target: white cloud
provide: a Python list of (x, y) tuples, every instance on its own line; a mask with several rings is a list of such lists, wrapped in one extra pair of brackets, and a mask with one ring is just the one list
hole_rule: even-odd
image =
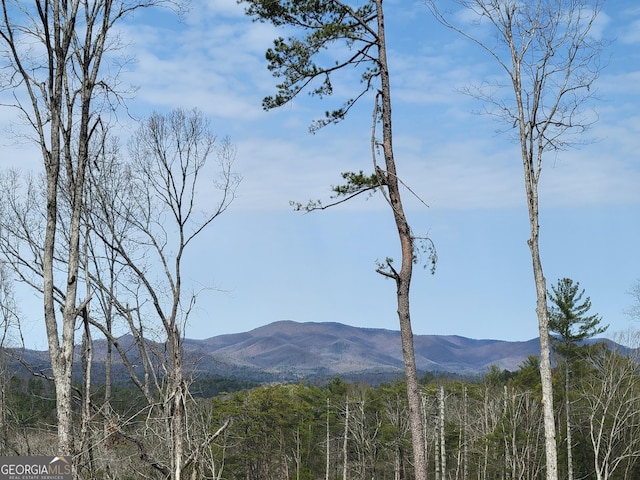
[(637, 187), (640, 181), (640, 172), (610, 155), (585, 154), (585, 151), (573, 151), (564, 155), (565, 159), (547, 167), (543, 173), (543, 177), (541, 181), (541, 198), (545, 205), (552, 207), (587, 207), (623, 205), (640, 203), (640, 193)]
[(238, 18), (244, 16), (244, 7), (235, 0), (194, 0), (188, 15), (191, 22), (195, 23), (200, 19), (204, 19), (213, 16), (221, 16), (229, 18)]
[(140, 88), (135, 101), (158, 107), (196, 106), (209, 114), (224, 118), (245, 120), (258, 118), (262, 115), (261, 100), (273, 83), (264, 61), (265, 42), (273, 36), (273, 28), (264, 24), (254, 23), (241, 15), (229, 15), (229, 12), (243, 12), (234, 2), (218, 2), (228, 7), (219, 11), (206, 6), (200, 8), (196, 5), (183, 24), (174, 19), (156, 23), (156, 14), (138, 15), (135, 22), (127, 24), (121, 32), (122, 37), (130, 40), (130, 53), (136, 57), (135, 63), (122, 79)]
[[(629, 23), (622, 31), (619, 36), (619, 40), (624, 44), (635, 45), (640, 43), (640, 19), (636, 19)], [(636, 15), (640, 14), (640, 12), (636, 12)]]
[[(370, 104), (363, 98), (348, 120), (313, 137), (306, 132), (309, 123), (353, 93), (359, 79), (355, 72), (336, 82), (335, 98), (309, 100), (305, 94), (281, 110), (264, 113), (260, 107), (263, 96), (273, 93), (276, 81), (267, 70), (264, 52), (282, 32), (267, 24), (252, 22), (234, 0), (197, 1), (183, 24), (132, 26), (125, 32), (134, 39), (133, 50), (139, 59), (130, 77), (141, 87), (137, 100), (156, 107), (196, 106), (212, 117), (216, 133), (229, 135), (238, 148), (237, 167), (244, 177), (236, 208), (268, 210), (288, 209), (288, 200), (326, 199), (331, 185), (340, 182), (339, 172), (371, 168), (368, 139), (370, 124)], [(463, 209), (486, 208), (509, 208), (523, 205), (524, 197), (520, 152), (507, 135), (495, 135), (496, 126), (491, 119), (469, 113), (483, 105), (458, 92), (462, 87), (492, 79), (498, 67), (471, 43), (436, 23), (425, 10), (423, 18), (416, 9), (412, 15), (394, 15), (394, 9), (405, 7), (393, 3), (387, 8), (394, 107), (395, 143), (399, 170), (416, 193), (433, 207)], [(638, 149), (638, 135), (627, 117), (619, 126), (616, 117), (604, 112), (592, 134), (604, 142), (561, 154), (560, 159), (547, 158), (541, 182), (541, 201), (547, 206), (608, 204), (639, 201), (633, 187), (638, 175), (637, 168), (617, 159), (615, 151), (630, 153)], [(628, 71), (604, 74), (598, 83), (601, 93), (617, 100), (637, 91), (637, 72)], [(349, 209), (385, 209), (379, 202), (355, 202)], [(598, 27), (610, 26), (611, 19), (603, 13)], [(420, 208), (408, 193), (407, 204)], [(429, 26), (428, 32), (418, 26)]]

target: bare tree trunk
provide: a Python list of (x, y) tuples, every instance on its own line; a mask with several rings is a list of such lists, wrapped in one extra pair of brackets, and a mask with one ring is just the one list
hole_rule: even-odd
[[(394, 480), (400, 480), (403, 476), (405, 451), (403, 446), (406, 435), (410, 427), (407, 416), (404, 396), (397, 392), (384, 399), (383, 403), (384, 411), (384, 416), (389, 424), (393, 427), (394, 437), (386, 444), (393, 448), (393, 462)], [(424, 411), (421, 411), (422, 416)]]
[[(483, 428), (484, 426), (483, 435), (486, 437), (489, 433), (489, 388), (488, 386), (484, 388), (483, 405), (483, 412), (484, 416), (483, 421)], [(489, 449), (489, 443), (486, 441), (484, 447), (483, 464), (481, 480), (486, 480), (488, 477)]]
[(569, 363), (566, 359), (565, 380), (565, 401), (566, 423), (567, 458), (567, 480), (573, 480), (574, 476), (573, 467), (572, 431), (571, 416), (571, 402), (569, 397), (570, 383), (570, 368)]
[(91, 376), (93, 357), (93, 342), (89, 326), (88, 316), (88, 312), (85, 312), (83, 322), (82, 353), (82, 367), (83, 373), (82, 396), (81, 421), (80, 439), (81, 443), (80, 454), (86, 457), (87, 468), (90, 474), (94, 474), (93, 442), (90, 436), (91, 432), (90, 428), (90, 424), (92, 416), (91, 407)]
[(427, 399), (424, 393), (421, 396), (421, 408), (422, 422), (424, 443), (423, 447), (425, 454), (425, 464), (428, 465), (428, 455), (429, 449), (428, 444), (429, 440), (427, 432)]
[(405, 372), (415, 474), (415, 480), (426, 480), (426, 463), (419, 386), (417, 373), (410, 313), (410, 285), (412, 277), (414, 254), (413, 236), (407, 220), (402, 204), (393, 150), (392, 139), (391, 91), (386, 53), (385, 27), (382, 0), (375, 0), (378, 24), (378, 50), (381, 84), (381, 109), (383, 138), (382, 142), (386, 172), (375, 172), (381, 174), (388, 189), (388, 200), (392, 209), (400, 241), (402, 256), (400, 271), (397, 271), (388, 263), (391, 274), (385, 273), (395, 279), (397, 287), (397, 310), (399, 321)]
[[(540, 343), (540, 370), (545, 438), (545, 452), (547, 461), (546, 474), (547, 480), (557, 480), (558, 476), (557, 467), (557, 451), (553, 396), (551, 361), (551, 350), (549, 334), (546, 280), (543, 273), (539, 250), (539, 241), (538, 180), (540, 169), (535, 170), (533, 155), (528, 150), (524, 140), (522, 146), (525, 176), (525, 183), (528, 205), (530, 228), (531, 235), (528, 241), (531, 253), (537, 300), (536, 314), (537, 312)], [(525, 130), (524, 117), (524, 108), (521, 103), (522, 113), (521, 129)], [(541, 158), (538, 163), (540, 166)]]
[(172, 440), (170, 448), (172, 454), (173, 480), (180, 480), (182, 474), (184, 450), (184, 436), (186, 432), (186, 390), (182, 367), (182, 345), (180, 333), (176, 330), (173, 335), (169, 335), (171, 361), (170, 386), (170, 392), (173, 392), (169, 398), (169, 403), (166, 407), (166, 411), (169, 415), (168, 419), (170, 424), (170, 436)]
[(440, 462), (441, 478), (445, 480), (447, 475), (446, 464), (446, 448), (445, 425), (445, 396), (444, 387), (445, 386), (441, 385), (439, 391), (439, 416), (438, 414), (439, 422), (438, 422), (440, 445)]
[(569, 135), (584, 132), (594, 120), (583, 113), (583, 106), (592, 96), (592, 86), (602, 69), (598, 57), (603, 44), (590, 33), (598, 15), (601, 2), (581, 0), (538, 0), (530, 2), (521, 2), (517, 0), (460, 0), (456, 2), (468, 12), (485, 18), (494, 31), (489, 36), (477, 30), (473, 33), (468, 23), (464, 28), (453, 25), (439, 10), (435, 0), (427, 0), (427, 4), (441, 22), (470, 39), (489, 53), (506, 74), (513, 95), (499, 96), (499, 89), (479, 87), (473, 90), (473, 95), (485, 101), (491, 111), (511, 129), (517, 127), (524, 178), (530, 230), (528, 244), (531, 255), (536, 294), (536, 309), (540, 342), (540, 372), (545, 436), (546, 480), (558, 480), (556, 433), (554, 416), (546, 283), (540, 257), (539, 234), (539, 208), (538, 189), (544, 152), (564, 150), (575, 141)]
[[(103, 402), (102, 408), (104, 413), (103, 428), (103, 437), (107, 442), (111, 441), (110, 435), (114, 419), (114, 413), (112, 407), (112, 377), (113, 343), (111, 337), (113, 332), (112, 327), (111, 309), (109, 307), (105, 313), (105, 327), (111, 336), (106, 337), (105, 369), (105, 378)], [(107, 479), (111, 473), (112, 469), (110, 462), (106, 462), (104, 467)]]
[(507, 428), (507, 423), (509, 419), (508, 402), (508, 386), (504, 384), (503, 389), (503, 418), (502, 423), (503, 445), (503, 453), (504, 457), (503, 462), (503, 467), (502, 478), (505, 479), (507, 478), (507, 474), (510, 469), (510, 461), (509, 440)]
[(330, 464), (330, 400), (331, 399), (327, 398), (326, 405), (327, 405), (326, 416), (327, 416), (326, 421), (326, 455), (325, 476), (325, 480), (329, 480)]
[(343, 480), (347, 480), (348, 466), (348, 443), (349, 421), (349, 398), (347, 395), (345, 403), (345, 421), (343, 443)]
[[(61, 141), (64, 76), (74, 25), (68, 26), (61, 22), (61, 2), (54, 2), (53, 20), (54, 24), (53, 46), (47, 38), (50, 70), (47, 96), (51, 100), (50, 117), (50, 150), (43, 133), (41, 144), (44, 160), (46, 180), (46, 227), (43, 251), (43, 292), (44, 314), (52, 372), (56, 393), (56, 409), (58, 420), (58, 450), (61, 455), (74, 455), (75, 451), (73, 442), (71, 400), (71, 374), (76, 314), (68, 310), (71, 299), (67, 299), (63, 314), (61, 344), (58, 335), (58, 326), (55, 309), (54, 293), (55, 289), (54, 276), (55, 249), (58, 209), (58, 191), (61, 166), (63, 162)], [(67, 283), (71, 280), (66, 293), (75, 286), (74, 272), (69, 268), (67, 275)], [(69, 257), (75, 246), (70, 245)], [(25, 71), (26, 80), (30, 80)]]
[(443, 480), (441, 472), (441, 460), (440, 451), (441, 447), (439, 425), (439, 419), (436, 425), (436, 433), (434, 436), (434, 470), (435, 480)]
[(463, 387), (463, 427), (462, 425), (463, 433), (463, 480), (469, 480), (469, 435), (468, 400), (468, 390), (466, 384)]
[(512, 390), (511, 395), (509, 399), (511, 407), (510, 418), (511, 427), (510, 432), (510, 444), (511, 448), (510, 455), (510, 478), (514, 480), (518, 478), (517, 473), (518, 473), (517, 466), (522, 463), (519, 461), (518, 442), (518, 426), (519, 418), (518, 420), (520, 406), (516, 400), (516, 392)]

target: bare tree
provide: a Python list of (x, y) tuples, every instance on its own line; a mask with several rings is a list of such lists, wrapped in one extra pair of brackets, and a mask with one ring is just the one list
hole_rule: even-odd
[(192, 413), (189, 417), (186, 440), (188, 444), (186, 449), (189, 453), (184, 462), (185, 470), (191, 470), (190, 480), (206, 479), (220, 480), (224, 472), (224, 458), (218, 462), (211, 449), (211, 444), (224, 434), (232, 419), (228, 417), (220, 424), (214, 424), (214, 407), (209, 399), (193, 403)]
[[(543, 162), (546, 153), (565, 149), (578, 142), (576, 135), (584, 132), (594, 120), (583, 107), (593, 96), (593, 87), (600, 70), (598, 59), (603, 42), (591, 31), (600, 9), (600, 0), (537, 0), (529, 3), (516, 0), (455, 0), (472, 16), (474, 24), (461, 26), (452, 22), (447, 15), (439, 10), (435, 0), (425, 1), (440, 22), (463, 35), (489, 53), (506, 75), (508, 84), (485, 84), (470, 88), (467, 92), (484, 101), (488, 112), (511, 129), (519, 145), (523, 168), (530, 229), (529, 243), (537, 298), (536, 309), (538, 320), (541, 353), (540, 372), (542, 383), (547, 465), (547, 480), (557, 480), (557, 456), (552, 387), (546, 282), (543, 272), (539, 242), (539, 198), (538, 189)], [(486, 26), (492, 35), (482, 34)]]
[(11, 358), (8, 349), (19, 346), (21, 342), (19, 315), (15, 300), (10, 268), (4, 262), (0, 262), (0, 455), (6, 456), (11, 454), (10, 441), (9, 409), (7, 396), (9, 371), (8, 364)]
[[(232, 171), (235, 149), (227, 139), (217, 142), (201, 112), (178, 109), (166, 115), (155, 113), (141, 125), (130, 143), (131, 163), (114, 166), (123, 175), (118, 183), (96, 182), (92, 198), (96, 201), (91, 212), (93, 230), (117, 261), (123, 270), (118, 276), (119, 291), (115, 292), (111, 283), (103, 281), (98, 270), (89, 279), (125, 321), (135, 340), (135, 360), (102, 321), (91, 321), (111, 342), (123, 359), (132, 379), (146, 398), (151, 412), (155, 411), (164, 424), (164, 430), (156, 435), (156, 440), (163, 439), (169, 453), (169, 466), (161, 457), (150, 459), (155, 468), (175, 479), (180, 479), (189, 455), (185, 452), (189, 376), (185, 371), (182, 343), (185, 327), (195, 303), (197, 292), (187, 292), (183, 285), (183, 263), (189, 246), (213, 221), (226, 211), (234, 198), (240, 177)], [(219, 170), (207, 197), (198, 197), (198, 188), (203, 186), (205, 167), (210, 156), (217, 156)], [(201, 202), (209, 205), (205, 213), (200, 213), (197, 207)], [(142, 365), (141, 369), (134, 368), (137, 361)]]
[(507, 478), (515, 479), (539, 478), (544, 466), (544, 459), (542, 455), (543, 433), (542, 413), (539, 403), (531, 391), (521, 391), (505, 386), (505, 415), (504, 420), (505, 463)]
[[(134, 9), (166, 2), (162, 0), (99, 0), (89, 1), (37, 0), (30, 2), (2, 0), (2, 12), (0, 20), (0, 42), (4, 66), (3, 87), (13, 93), (12, 107), (16, 108), (32, 131), (30, 137), (40, 147), (46, 179), (46, 209), (40, 259), (41, 283), (38, 288), (43, 294), (44, 316), (56, 394), (58, 425), (58, 454), (75, 454), (71, 401), (71, 379), (76, 321), (88, 304), (91, 296), (79, 300), (78, 284), (81, 249), (81, 213), (84, 207), (83, 197), (86, 175), (91, 164), (89, 144), (103, 123), (98, 112), (113, 92), (114, 80), (103, 74), (102, 62), (107, 51), (112, 47), (110, 32), (115, 24)], [(71, 203), (68, 241), (63, 259), (55, 257), (58, 228), (58, 201), (62, 188), (67, 190)], [(62, 306), (60, 319), (56, 307), (59, 300)], [(59, 260), (63, 261), (64, 270), (58, 271)]]
[(389, 388), (387, 392), (383, 396), (382, 411), (387, 423), (392, 427), (393, 434), (388, 441), (384, 445), (388, 449), (393, 451), (393, 462), (394, 480), (399, 480), (403, 478), (405, 458), (405, 440), (409, 431), (410, 427), (408, 419), (406, 401), (406, 395), (401, 395), (398, 390)]
[(587, 425), (588, 435), (593, 451), (594, 470), (597, 480), (607, 480), (624, 467), (627, 472), (635, 465), (640, 455), (640, 375), (638, 354), (639, 336), (636, 331), (622, 336), (619, 341), (631, 347), (623, 351), (616, 349), (611, 350), (603, 344), (591, 350), (586, 359), (591, 371), (580, 383), (579, 392), (583, 407), (583, 413)]
[(349, 451), (354, 453), (354, 458), (349, 460), (349, 469), (352, 473), (352, 478), (360, 480), (364, 480), (370, 478), (375, 478), (375, 469), (377, 458), (379, 451), (377, 447), (379, 434), (381, 426), (381, 419), (376, 411), (368, 405), (368, 400), (363, 393), (351, 399), (349, 423), (348, 425), (349, 441)]
[[(182, 340), (186, 323), (198, 293), (186, 293), (181, 276), (186, 249), (200, 233), (227, 209), (234, 197), (239, 178), (231, 169), (236, 151), (227, 139), (217, 143), (200, 111), (177, 110), (166, 116), (156, 114), (143, 124), (131, 144), (131, 163), (123, 162), (116, 143), (96, 142), (91, 144), (95, 169), (87, 174), (84, 195), (87, 207), (82, 211), (83, 250), (79, 259), (79, 283), (85, 285), (97, 308), (82, 310), (83, 352), (82, 425), (76, 459), (76, 470), (87, 468), (93, 472), (93, 437), (105, 441), (114, 435), (131, 440), (147, 463), (164, 475), (179, 479), (186, 463), (194, 464), (192, 446), (185, 452), (189, 379), (183, 372)], [(11, 171), (2, 176), (0, 192), (2, 200), (0, 249), (11, 259), (22, 280), (42, 292), (43, 259), (41, 246), (45, 235), (43, 201), (46, 185), (32, 176), (24, 179), (16, 172)], [(157, 455), (126, 431), (136, 418), (120, 419), (112, 415), (109, 390), (105, 390), (105, 403), (98, 408), (90, 402), (92, 335), (90, 325), (106, 337), (109, 348), (115, 348), (148, 403), (147, 415), (151, 413), (164, 428), (154, 437), (169, 450), (169, 456), (161, 452)], [(71, 233), (65, 222), (72, 210), (71, 197), (62, 192), (58, 201), (59, 239), (54, 251), (58, 266), (66, 266), (64, 252)], [(129, 351), (116, 337), (127, 330), (135, 337), (134, 351)], [(198, 187), (209, 174), (216, 176), (205, 197), (196, 197)], [(103, 434), (91, 434), (88, 421), (97, 414), (103, 421)], [(217, 157), (220, 171), (203, 173), (211, 156)], [(65, 294), (56, 288), (56, 301), (62, 306)], [(199, 213), (198, 204), (207, 203), (206, 213)], [(118, 329), (113, 327), (116, 317), (123, 320)], [(111, 355), (108, 351), (105, 367), (110, 368)], [(110, 374), (107, 370), (106, 387), (110, 386)]]
[[(46, 184), (44, 176), (31, 174), (24, 175), (17, 171), (9, 170), (0, 175), (0, 197), (2, 205), (0, 216), (0, 250), (11, 263), (20, 280), (41, 294), (43, 293), (43, 248), (46, 226), (44, 221), (46, 217)], [(81, 356), (82, 381), (80, 387), (75, 387), (74, 398), (81, 399), (80, 422), (80, 429), (74, 433), (76, 452), (74, 459), (76, 469), (79, 473), (93, 463), (90, 459), (93, 454), (92, 433), (90, 429), (90, 422), (96, 412), (91, 400), (92, 354), (92, 336), (88, 320), (91, 314), (88, 302), (80, 314), (82, 335)], [(72, 210), (72, 203), (68, 189), (62, 188), (59, 193), (57, 223), (57, 239), (54, 251), (57, 270), (64, 271), (67, 265), (67, 246), (70, 239), (70, 214)], [(100, 262), (101, 271), (108, 271), (100, 260), (105, 258), (106, 254), (99, 254), (90, 247), (91, 239), (87, 234), (86, 211), (83, 211), (81, 223), (83, 232), (78, 284), (85, 286), (87, 297), (97, 292), (85, 281), (87, 265)], [(54, 298), (60, 309), (64, 304), (64, 291), (57, 285), (54, 291)], [(108, 419), (109, 404), (107, 399), (99, 411)], [(31, 373), (52, 380), (48, 371), (37, 370)], [(66, 176), (63, 172), (60, 181), (62, 185), (66, 185)], [(92, 153), (93, 160), (97, 166), (98, 157)], [(101, 305), (101, 295), (98, 295), (96, 305)], [(93, 263), (86, 258), (88, 254), (93, 255)], [(49, 443), (52, 451), (57, 451), (53, 444)], [(109, 392), (109, 374), (106, 387)]]
[(633, 305), (628, 308), (626, 312), (629, 316), (631, 318), (635, 320), (640, 320), (640, 280), (637, 280), (628, 292), (632, 297), (634, 301)]
[(342, 480), (348, 480), (348, 476), (349, 460), (348, 456), (349, 434), (350, 429), (349, 420), (349, 399), (348, 394), (345, 399), (344, 429), (342, 454), (343, 456), (343, 467)]

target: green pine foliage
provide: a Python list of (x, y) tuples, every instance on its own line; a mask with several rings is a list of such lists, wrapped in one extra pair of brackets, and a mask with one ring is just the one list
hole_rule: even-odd
[(55, 394), (53, 384), (41, 378), (34, 377), (32, 378), (23, 378), (14, 375), (9, 378), (6, 387), (6, 412), (11, 420), (20, 428), (33, 427), (44, 424), (51, 425), (55, 423)]
[(557, 351), (564, 356), (570, 355), (583, 341), (603, 333), (607, 330), (608, 326), (601, 326), (601, 317), (596, 314), (587, 314), (591, 309), (591, 302), (590, 297), (584, 297), (585, 289), (580, 290), (580, 284), (568, 278), (561, 278), (547, 295), (552, 305), (549, 310), (549, 330), (553, 335), (552, 340)]
[[(352, 8), (340, 2), (321, 0), (291, 0), (276, 2), (269, 0), (241, 0), (246, 5), (246, 13), (256, 21), (269, 22), (277, 26), (289, 26), (306, 32), (299, 37), (277, 38), (266, 53), (268, 68), (279, 81), (276, 95), (264, 97), (263, 108), (267, 110), (285, 105), (306, 89), (311, 96), (324, 97), (331, 96), (334, 92), (332, 79), (345, 65), (362, 69), (361, 77), (363, 88), (356, 96), (347, 100), (338, 108), (325, 112), (325, 116), (312, 124), (310, 130), (315, 131), (327, 125), (340, 122), (359, 98), (372, 88), (378, 71), (372, 52), (376, 47), (375, 29), (368, 24), (375, 21), (374, 6), (372, 2), (365, 2), (357, 8)], [(343, 58), (335, 59), (323, 54), (338, 42), (345, 46)]]

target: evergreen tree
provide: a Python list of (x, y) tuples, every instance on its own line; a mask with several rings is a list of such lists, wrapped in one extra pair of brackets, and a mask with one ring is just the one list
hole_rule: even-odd
[(567, 480), (573, 480), (572, 437), (570, 410), (571, 404), (569, 394), (571, 365), (578, 355), (581, 344), (584, 340), (591, 338), (604, 332), (609, 326), (600, 326), (601, 318), (598, 314), (587, 315), (591, 308), (591, 302), (588, 296), (583, 300), (585, 291), (580, 289), (580, 284), (568, 278), (563, 278), (558, 280), (557, 286), (552, 286), (552, 292), (548, 292), (548, 296), (552, 305), (549, 309), (549, 331), (553, 335), (551, 340), (558, 354), (564, 359), (565, 381), (564, 387), (566, 422), (567, 450)]
[(583, 300), (585, 289), (580, 290), (580, 284), (568, 278), (563, 278), (558, 280), (557, 286), (552, 286), (552, 292), (548, 292), (548, 296), (552, 305), (549, 309), (549, 330), (553, 335), (552, 341), (558, 353), (566, 358), (572, 355), (584, 340), (591, 338), (606, 331), (609, 326), (600, 326), (602, 318), (597, 314), (587, 315), (591, 307), (591, 300), (588, 296)]

